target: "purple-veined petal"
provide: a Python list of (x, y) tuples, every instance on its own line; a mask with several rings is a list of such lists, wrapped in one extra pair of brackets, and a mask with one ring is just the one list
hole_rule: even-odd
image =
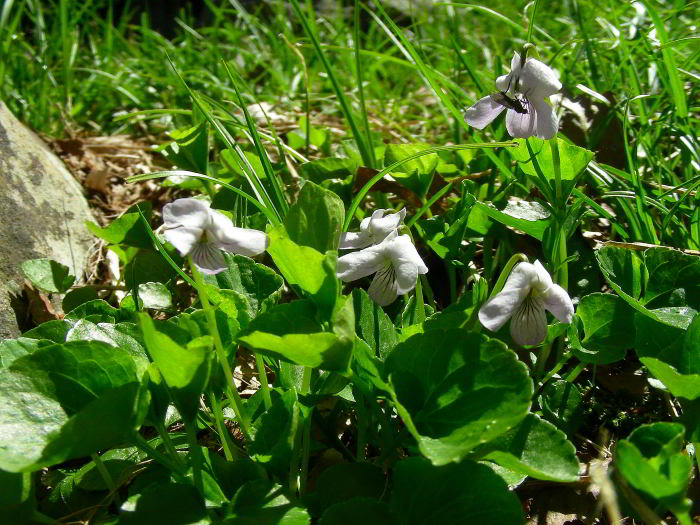
[(551, 312), (560, 322), (567, 323), (571, 323), (574, 312), (574, 306), (567, 292), (560, 286), (556, 284), (552, 284), (546, 292), (541, 297), (545, 308)]
[(203, 230), (209, 222), (209, 204), (203, 201), (192, 198), (183, 198), (174, 201), (165, 205), (162, 212), (165, 228), (172, 228), (182, 226), (193, 229), (198, 229)]
[(403, 235), (395, 237), (388, 242), (384, 243), (386, 247), (386, 252), (391, 259), (395, 268), (405, 264), (410, 264), (416, 267), (416, 274), (424, 274), (428, 272), (428, 268), (423, 261), (408, 235)]
[(532, 104), (527, 104), (526, 109), (527, 109), (527, 113), (519, 113), (509, 108), (506, 115), (506, 127), (510, 135), (515, 138), (527, 138), (535, 135), (536, 116)]
[(536, 116), (536, 137), (548, 140), (552, 138), (556, 135), (558, 128), (558, 119), (552, 107), (543, 99), (530, 99), (530, 107), (534, 108), (534, 112)]
[(194, 246), (198, 243), (204, 230), (193, 228), (189, 228), (182, 226), (176, 227), (164, 230), (164, 237), (169, 242), (179, 251), (182, 256), (189, 254)]
[(337, 259), (336, 272), (338, 278), (345, 282), (350, 282), (375, 273), (381, 268), (391, 261), (384, 253), (384, 248), (380, 245), (375, 245), (362, 250), (350, 253)]
[(212, 242), (198, 242), (193, 248), (190, 254), (193, 261), (201, 273), (208, 274), (216, 274), (228, 268), (225, 260), (220, 250)]
[(511, 321), (510, 332), (514, 341), (521, 345), (535, 345), (544, 341), (547, 335), (547, 320), (543, 302), (538, 298), (527, 298), (513, 314)]
[(215, 210), (210, 210), (210, 223), (207, 233), (211, 240), (221, 249), (228, 252), (249, 256), (257, 255), (265, 251), (268, 245), (268, 239), (266, 234), (258, 230), (234, 227), (230, 219), (223, 214)]
[(478, 129), (483, 129), (495, 119), (503, 110), (506, 107), (494, 101), (490, 95), (489, 95), (479, 100), (465, 111), (465, 120), (469, 125)]
[(375, 302), (381, 306), (386, 306), (392, 303), (397, 297), (399, 293), (397, 289), (394, 269), (390, 263), (386, 263), (376, 274), (372, 281), (368, 290), (368, 294)]
[(480, 308), (479, 315), (479, 319), (483, 326), (494, 332), (500, 329), (508, 320), (524, 301), (530, 292), (533, 284), (537, 279), (537, 274), (533, 264), (525, 262), (520, 262), (512, 271), (508, 277), (502, 290), (495, 296), (490, 299)]

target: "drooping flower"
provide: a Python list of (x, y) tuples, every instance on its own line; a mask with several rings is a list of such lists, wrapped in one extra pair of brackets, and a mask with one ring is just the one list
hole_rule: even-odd
[(251, 256), (261, 253), (267, 248), (268, 242), (266, 234), (258, 230), (235, 227), (229, 218), (222, 213), (211, 209), (208, 203), (194, 198), (182, 198), (163, 206), (164, 236), (183, 256), (191, 256), (192, 260), (200, 271), (207, 274), (216, 274), (226, 269), (227, 265), (221, 251)]
[(489, 95), (479, 100), (465, 112), (465, 121), (471, 126), (481, 130), (491, 122), (506, 108), (506, 128), (511, 136), (517, 138), (525, 138), (533, 136), (544, 139), (551, 139), (556, 134), (558, 127), (558, 119), (552, 107), (544, 100), (561, 89), (562, 85), (550, 67), (540, 61), (533, 58), (522, 59), (516, 51), (511, 63), (510, 74), (499, 77), (495, 82), (500, 93)]
[(346, 283), (376, 273), (368, 290), (369, 295), (382, 307), (392, 303), (399, 295), (407, 293), (415, 287), (419, 274), (426, 274), (428, 270), (408, 235), (398, 235), (398, 231), (394, 230), (384, 239), (380, 243), (361, 250), (345, 255), (337, 259), (337, 276)]
[(545, 310), (549, 310), (559, 321), (570, 324), (574, 311), (573, 304), (567, 292), (560, 286), (553, 283), (552, 278), (537, 259), (534, 264), (522, 262), (516, 266), (508, 277), (502, 291), (485, 303), (479, 311), (479, 318), (483, 326), (492, 331), (498, 331), (510, 318), (511, 322), (510, 330), (513, 340), (522, 345), (535, 345), (544, 341), (547, 335), (547, 319)]
[(381, 209), (375, 210), (371, 216), (363, 219), (360, 224), (360, 231), (343, 233), (340, 240), (339, 249), (361, 249), (373, 245), (381, 243), (388, 235), (399, 228), (399, 226), (406, 216), (406, 209), (404, 208), (398, 212), (387, 214), (389, 210)]

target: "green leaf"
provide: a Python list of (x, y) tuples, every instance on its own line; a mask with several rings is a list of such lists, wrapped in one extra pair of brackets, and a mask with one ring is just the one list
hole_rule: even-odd
[(211, 523), (207, 515), (205, 504), (202, 497), (192, 485), (170, 482), (166, 483), (153, 484), (125, 504), (120, 512), (119, 523), (125, 525), (151, 525), (155, 523), (166, 523), (174, 525), (203, 525)]
[(144, 374), (149, 365), (149, 361), (146, 352), (140, 339), (140, 335), (136, 326), (131, 323), (121, 323), (117, 324), (105, 323), (100, 323), (96, 324), (86, 320), (80, 320), (75, 323), (71, 329), (66, 335), (65, 341), (100, 341), (119, 348), (128, 352), (136, 366), (137, 374), (140, 377)]
[(643, 261), (635, 251), (616, 247), (604, 246), (595, 252), (598, 263), (602, 273), (609, 282), (622, 290), (622, 292), (633, 299), (639, 299), (642, 293), (643, 279)]
[(344, 180), (349, 177), (353, 177), (359, 165), (358, 161), (350, 158), (330, 157), (304, 163), (299, 166), (301, 174), (304, 178), (309, 179), (317, 184), (319, 184), (330, 179), (337, 179)]
[(67, 292), (62, 301), (62, 308), (65, 313), (69, 312), (81, 305), (88, 302), (99, 298), (96, 288), (87, 286), (85, 287), (79, 287)]
[[(667, 319), (671, 313), (679, 315), (676, 326), (660, 322), (639, 314), (635, 315), (636, 340), (635, 349), (640, 359), (654, 376), (662, 382), (675, 396), (693, 399), (700, 397), (700, 314), (694, 313), (692, 317), (684, 315), (694, 311), (687, 308), (664, 308), (652, 311)], [(693, 321), (687, 324), (690, 318)]]
[(382, 308), (373, 301), (364, 290), (357, 288), (352, 291), (352, 297), (355, 313), (355, 329), (357, 333), (370, 347), (374, 351), (374, 355), (381, 359), (385, 358), (398, 342), (398, 336), (393, 324)]
[(414, 336), (396, 346), (385, 361), (385, 372), (396, 393), (395, 402), (402, 418), (418, 443), (421, 452), (435, 464), (440, 465), (462, 459), (474, 448), (498, 437), (519, 423), (528, 412), (533, 391), (533, 386), (526, 367), (502, 342), (477, 333), (466, 333), (456, 330), (434, 330)]
[(70, 270), (67, 266), (49, 259), (34, 259), (25, 261), (21, 265), (22, 271), (35, 287), (50, 293), (64, 293), (72, 286), (75, 281), (76, 277), (69, 274)]
[(361, 523), (364, 525), (391, 525), (398, 524), (397, 520), (391, 513), (389, 505), (376, 499), (359, 497), (344, 501), (336, 504), (327, 509), (318, 522), (319, 525), (354, 525)]
[(692, 503), (684, 498), (692, 475), (692, 460), (681, 452), (685, 430), (683, 425), (675, 423), (654, 423), (641, 426), (631, 433), (629, 437), (618, 442), (615, 453), (615, 463), (620, 472), (630, 485), (658, 501), (666, 508), (678, 515), (686, 515)]
[(328, 468), (322, 472), (316, 483), (317, 491), (310, 496), (310, 510), (315, 517), (323, 514), (329, 507), (358, 498), (371, 498), (378, 501), (386, 489), (388, 480), (381, 467), (367, 463), (339, 463)]
[[(67, 334), (76, 322), (72, 320), (66, 320), (65, 318), (62, 320), (54, 320), (45, 322), (23, 334), (22, 338), (41, 339), (49, 340), (55, 343), (60, 343), (65, 342)], [(2, 351), (0, 351), (0, 360), (1, 362)], [(3, 346), (0, 342), (0, 348)]]
[(607, 364), (623, 360), (627, 349), (631, 347), (633, 338), (629, 332), (634, 323), (634, 317), (635, 311), (618, 296), (613, 294), (593, 293), (581, 298), (576, 313), (583, 323), (585, 338), (580, 341), (580, 345), (572, 345), (573, 353), (582, 361), (588, 363)]
[[(141, 308), (161, 310), (167, 310), (172, 308), (172, 295), (166, 286), (159, 282), (146, 282), (138, 285), (138, 297)], [(130, 294), (124, 298), (120, 304), (120, 308), (126, 309), (132, 311), (136, 311), (133, 296)]]
[[(549, 184), (549, 190), (554, 196), (554, 188), (555, 175), (552, 156), (552, 150), (548, 141), (532, 137), (525, 140), (520, 140), (518, 148), (508, 148), (521, 170), (532, 178), (533, 182), (539, 186), (542, 182), (533, 163), (531, 152), (535, 155), (540, 171)], [(559, 151), (563, 198), (567, 197), (575, 185), (577, 179), (594, 156), (592, 151), (574, 145), (560, 138), (556, 138)]]
[(93, 452), (113, 446), (125, 439), (139, 427), (145, 416), (148, 404), (147, 392), (142, 392), (136, 365), (128, 351), (99, 341), (78, 341), (40, 347), (32, 353), (14, 360), (8, 368), (0, 370), (0, 395), (3, 400), (0, 410), (0, 432), (4, 437), (0, 450), (0, 468), (11, 472), (30, 471), (71, 459), (88, 455)]
[(266, 480), (254, 480), (243, 485), (236, 493), (229, 506), (229, 516), (221, 525), (309, 525), (309, 516), (306, 510), (292, 504), (280, 486)]
[(137, 285), (156, 282), (161, 283), (166, 283), (176, 278), (178, 274), (160, 253), (150, 250), (139, 250), (133, 258), (125, 265), (124, 272), (124, 278), (126, 286), (131, 290)]
[(174, 402), (183, 419), (191, 422), (196, 416), (200, 403), (200, 396), (206, 387), (210, 375), (212, 358), (211, 337), (205, 337), (194, 340), (186, 349), (176, 343), (166, 335), (156, 330), (150, 317), (146, 313), (139, 314), (140, 324), (147, 350), (153, 361), (157, 366), (166, 384), (170, 390)]
[(31, 337), (21, 337), (17, 339), (8, 339), (0, 342), (0, 369), (7, 368), (17, 359), (26, 355), (30, 354), (43, 347), (51, 346), (53, 342), (64, 342), (64, 338), (59, 341), (51, 341), (46, 338), (35, 338)]
[(308, 334), (288, 334), (281, 336), (263, 332), (255, 331), (239, 338), (240, 342), (251, 348), (252, 350), (261, 352), (294, 364), (344, 373), (348, 373), (353, 347), (353, 341), (327, 332)]
[[(439, 160), (438, 154), (428, 154), (403, 163), (397, 170), (390, 175), (400, 184), (408, 188), (421, 198), (425, 196), (431, 185)], [(388, 144), (386, 148), (384, 160), (386, 167), (399, 162), (417, 153), (431, 148), (430, 144), (413, 143), (415, 144)]]
[(551, 222), (552, 218), (548, 211), (541, 205), (535, 202), (518, 201), (517, 203), (508, 203), (503, 210), (499, 210), (489, 203), (476, 202), (469, 216), (468, 223), (469, 227), (474, 229), (476, 224), (483, 221), (485, 216), (492, 220), (524, 232), (537, 240), (542, 240), (545, 231)]
[(29, 523), (36, 508), (36, 502), (31, 473), (11, 473), (0, 470), (0, 486), (2, 489), (0, 492), (0, 520), (4, 523)]
[(275, 306), (252, 321), (239, 338), (240, 342), (253, 349), (294, 364), (338, 371), (347, 373), (352, 355), (353, 339), (342, 334), (321, 332), (322, 328), (316, 317), (317, 309), (310, 300), (299, 300)]
[(582, 402), (582, 397), (576, 385), (567, 381), (561, 380), (555, 380), (550, 382), (545, 386), (539, 399), (539, 403), (542, 409), (543, 417), (570, 436), (576, 432), (582, 422), (581, 418), (583, 409)]
[(229, 268), (213, 276), (207, 275), (203, 277), (205, 282), (215, 284), (221, 289), (228, 289), (237, 292), (245, 297), (247, 304), (247, 309), (250, 319), (254, 318), (260, 313), (264, 312), (276, 303), (280, 298), (284, 284), (282, 277), (267, 266), (260, 264), (249, 258), (241, 255), (235, 255), (223, 252), (223, 254)]
[(313, 248), (319, 252), (324, 253), (329, 250), (337, 250), (339, 243), (345, 214), (343, 202), (336, 194), (307, 180), (303, 185), (296, 203), (291, 206), (284, 220), (284, 225), (290, 239), (300, 246), (307, 246)]
[(281, 476), (288, 472), (292, 454), (295, 438), (300, 420), (299, 408), (297, 402), (296, 390), (292, 389), (285, 392), (273, 402), (272, 406), (264, 412), (252, 424), (252, 439), (248, 451), (251, 457), (257, 462), (265, 466), (268, 471)]
[[(323, 152), (328, 152), (330, 148), (331, 138), (330, 130), (326, 128), (318, 128), (309, 123), (309, 143)], [(306, 144), (306, 139), (307, 119), (303, 115), (299, 120), (299, 130), (290, 131), (287, 135), (288, 142), (290, 147), (296, 150), (301, 150), (305, 148)]]
[(393, 475), (394, 485), (391, 496), (391, 509), (401, 525), (436, 523), (494, 525), (516, 525), (524, 522), (521, 504), (515, 494), (510, 492), (505, 482), (487, 466), (466, 460), (460, 463), (441, 466), (434, 466), (424, 458), (414, 457), (397, 462)]
[[(183, 170), (191, 171), (203, 174), (208, 174), (209, 147), (208, 122), (204, 119), (199, 125), (191, 127), (177, 129), (168, 133), (173, 141), (165, 144), (157, 149), (171, 164)], [(198, 180), (196, 186), (201, 186)], [(196, 180), (188, 177), (189, 180)]]
[(151, 204), (148, 202), (143, 202), (132, 206), (118, 218), (113, 221), (109, 226), (102, 228), (96, 224), (88, 221), (86, 223), (87, 228), (95, 235), (111, 244), (119, 244), (152, 250), (153, 244), (147, 231), (140, 219), (139, 208), (146, 218), (150, 220), (151, 212)]
[(541, 419), (537, 415), (529, 413), (523, 421), (503, 435), (483, 447), (483, 451), (488, 451), (483, 458), (494, 462), (514, 472), (518, 472), (538, 479), (562, 482), (572, 482), (578, 480), (579, 474), (579, 464), (574, 445), (567, 439), (565, 434), (550, 423)]
[(128, 321), (133, 319), (133, 313), (115, 308), (110, 305), (105, 301), (101, 299), (97, 299), (80, 305), (66, 315), (64, 319), (69, 321), (73, 321), (81, 319), (85, 319), (94, 322), (111, 322)]
[(673, 307), (688, 306), (696, 310), (700, 310), (700, 257), (685, 254), (677, 250), (666, 248), (650, 248), (644, 252), (644, 260), (648, 273), (648, 282), (644, 291), (644, 300), (646, 304), (653, 302), (656, 307), (667, 306)]
[(268, 252), (284, 277), (290, 285), (298, 286), (300, 290), (308, 294), (318, 307), (320, 314), (329, 319), (332, 314), (339, 288), (339, 284), (335, 274), (337, 254), (331, 250), (324, 255), (312, 248), (305, 246), (299, 246), (288, 237), (283, 227), (278, 227), (268, 232), (269, 242)]

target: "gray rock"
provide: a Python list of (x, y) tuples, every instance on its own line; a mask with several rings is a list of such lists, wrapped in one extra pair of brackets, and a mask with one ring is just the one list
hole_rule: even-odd
[(17, 296), (24, 280), (20, 267), (24, 260), (45, 257), (66, 264), (79, 279), (87, 262), (88, 251), (94, 239), (85, 227), (84, 221), (93, 219), (80, 185), (37, 135), (30, 131), (11, 114), (4, 103), (0, 102), (0, 340), (19, 335), (18, 318), (13, 307), (20, 309)]

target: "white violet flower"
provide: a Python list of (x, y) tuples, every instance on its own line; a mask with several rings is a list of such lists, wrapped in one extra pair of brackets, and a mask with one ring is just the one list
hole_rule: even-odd
[(221, 212), (210, 209), (209, 203), (193, 198), (182, 198), (163, 206), (164, 236), (183, 256), (189, 255), (201, 273), (216, 274), (228, 268), (221, 250), (233, 253), (251, 256), (261, 253), (267, 248), (268, 242), (266, 234), (258, 230), (234, 227), (229, 218)]
[(426, 274), (428, 270), (408, 235), (399, 235), (395, 229), (383, 240), (378, 244), (340, 257), (337, 261), (337, 275), (343, 282), (350, 282), (372, 274), (376, 274), (368, 290), (370, 297), (381, 306), (389, 305), (401, 294), (409, 293), (415, 287), (419, 274)]
[(385, 214), (390, 210), (381, 209), (375, 210), (371, 216), (364, 218), (361, 222), (359, 232), (348, 232), (342, 234), (340, 241), (339, 249), (361, 249), (373, 245), (381, 243), (390, 233), (397, 230), (407, 214), (405, 208), (396, 213)]
[(560, 322), (571, 323), (574, 312), (573, 304), (567, 292), (560, 286), (553, 283), (552, 278), (537, 259), (534, 264), (522, 262), (516, 266), (508, 277), (502, 291), (485, 303), (479, 311), (479, 318), (483, 326), (492, 331), (497, 331), (511, 318), (510, 330), (513, 340), (521, 345), (537, 345), (546, 339), (548, 326), (545, 309), (550, 311)]
[(525, 138), (533, 136), (544, 139), (552, 139), (558, 130), (558, 119), (552, 108), (544, 99), (560, 90), (562, 85), (551, 68), (537, 59), (529, 58), (523, 61), (517, 51), (512, 59), (510, 74), (499, 77), (496, 82), (499, 93), (489, 95), (479, 100), (465, 112), (465, 121), (471, 126), (481, 130), (491, 122), (507, 107), (506, 127), (510, 135), (515, 138)]

